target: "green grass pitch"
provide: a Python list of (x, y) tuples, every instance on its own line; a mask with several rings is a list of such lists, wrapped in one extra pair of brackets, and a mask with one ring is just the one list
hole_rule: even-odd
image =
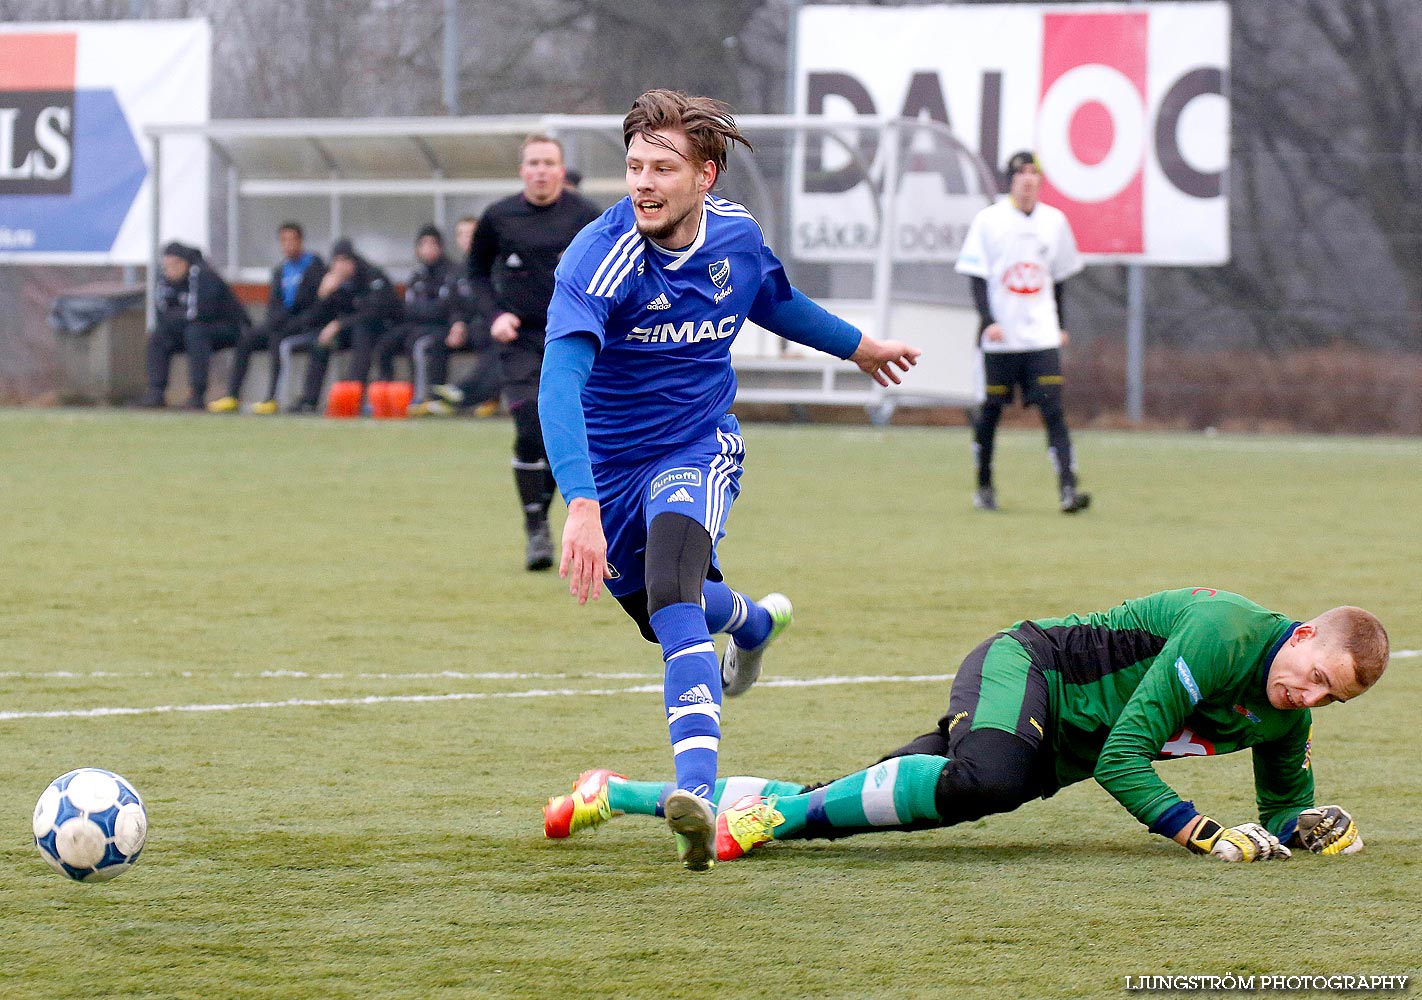
[[(1417, 754), (1422, 658), (1398, 657), (1375, 693), (1317, 713), (1314, 753), (1321, 797), (1354, 810), (1368, 846), (1359, 857), (1234, 867), (1195, 858), (1141, 828), (1094, 784), (955, 830), (771, 846), (701, 877), (681, 871), (665, 826), (636, 816), (560, 843), (542, 839), (540, 806), (589, 766), (657, 779), (669, 770), (656, 649), (639, 640), (611, 599), (578, 609), (555, 575), (525, 573), (505, 422), (385, 423), (58, 411), (0, 411), (0, 996), (12, 1000), (98, 996), (164, 998), (765, 997), (1105, 997), (1121, 995), (1126, 976), (1169, 974), (1415, 974), (1422, 970), (1422, 767)], [(1384, 618), (1397, 652), (1422, 649), (1417, 580), (1422, 546), (1422, 446), (1414, 440), (1078, 433), (1080, 464), (1096, 505), (1075, 519), (1057, 514), (1040, 432), (1002, 435), (997, 516), (970, 509), (970, 451), (964, 430), (751, 426), (745, 480), (720, 554), (732, 584), (755, 595), (780, 588), (795, 599), (797, 622), (767, 658), (767, 679), (898, 677), (901, 681), (762, 687), (726, 706), (721, 771), (810, 780), (845, 774), (929, 727), (947, 705), (947, 681), (902, 679), (951, 672), (977, 641), (1018, 618), (1096, 609), (1157, 589), (1194, 584), (1231, 589), (1301, 618), (1338, 603), (1361, 603)], [(141, 864), (110, 884), (80, 887), (52, 873), (30, 844), (29, 813), (48, 780), (81, 764), (125, 774), (146, 797), (152, 830)], [(1249, 759), (1239, 756), (1161, 764), (1166, 780), (1221, 821), (1253, 818)], [(90, 716), (89, 709), (170, 709)]]

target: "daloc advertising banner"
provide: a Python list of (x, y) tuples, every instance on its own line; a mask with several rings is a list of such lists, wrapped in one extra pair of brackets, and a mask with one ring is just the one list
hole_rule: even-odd
[[(957, 156), (927, 129), (908, 131), (899, 149), (894, 254), (898, 259), (949, 260), (955, 259), (967, 222), (984, 197), (979, 171), (961, 153), (975, 154), (995, 173), (1020, 148), (1037, 151), (1045, 177), (1041, 198), (1067, 213), (1082, 251), (1095, 259), (1182, 265), (1219, 264), (1228, 260), (1229, 12), (1224, 2), (1192, 3), (946, 6), (910, 8), (807, 6), (800, 13), (797, 76), (798, 112), (831, 120), (899, 116), (945, 124), (959, 143)], [(870, 260), (876, 254), (885, 154), (866, 130), (808, 137), (795, 167), (794, 252), (799, 258), (829, 261)]]

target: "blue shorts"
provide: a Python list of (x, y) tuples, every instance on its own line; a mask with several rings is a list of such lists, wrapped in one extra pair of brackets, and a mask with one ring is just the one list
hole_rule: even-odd
[(636, 464), (607, 464), (594, 468), (604, 533), (608, 544), (606, 589), (615, 597), (624, 597), (645, 588), (645, 564), (648, 529), (654, 517), (667, 512), (686, 515), (704, 526), (713, 542), (710, 579), (721, 579), (715, 552), (733, 501), (739, 495), (744, 445), (735, 416), (726, 415), (710, 437), (660, 454), (656, 459)]

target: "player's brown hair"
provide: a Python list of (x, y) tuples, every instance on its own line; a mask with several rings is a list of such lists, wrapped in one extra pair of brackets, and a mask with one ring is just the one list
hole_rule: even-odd
[(624, 147), (628, 147), (635, 136), (640, 134), (653, 143), (672, 148), (653, 135), (660, 131), (681, 131), (688, 137), (694, 164), (710, 161), (715, 164), (718, 175), (725, 170), (729, 145), (738, 142), (751, 151), (752, 146), (740, 131), (726, 104), (713, 98), (688, 95), (682, 92), (654, 88), (635, 100), (623, 123)]
[(1389, 656), (1389, 640), (1383, 625), (1372, 613), (1356, 606), (1341, 606), (1329, 610), (1317, 616), (1312, 622), (1320, 634), (1349, 654), (1353, 662), (1357, 680), (1364, 689), (1370, 688), (1384, 672)]

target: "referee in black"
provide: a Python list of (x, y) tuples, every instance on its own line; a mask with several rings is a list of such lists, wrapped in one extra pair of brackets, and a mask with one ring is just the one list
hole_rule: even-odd
[(555, 487), (544, 449), (537, 398), (544, 347), (547, 308), (554, 290), (554, 272), (561, 255), (581, 228), (599, 217), (599, 210), (579, 194), (565, 189), (566, 170), (560, 141), (540, 134), (527, 137), (521, 145), (520, 176), (523, 191), (491, 204), (481, 216), (470, 249), (468, 267), (476, 315), (486, 319), (502, 365), (504, 400), (515, 426), (513, 472), (527, 532), (526, 568), (543, 571), (553, 566), (555, 554), (546, 519)]

